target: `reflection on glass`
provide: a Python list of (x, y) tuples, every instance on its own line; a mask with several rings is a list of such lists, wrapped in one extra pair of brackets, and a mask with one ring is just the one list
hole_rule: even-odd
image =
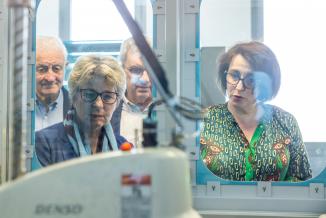
[[(78, 40), (119, 40), (124, 39), (130, 36), (128, 29), (114, 5), (112, 1), (106, 0), (72, 0), (71, 3), (71, 40)], [(127, 0), (126, 3), (130, 12), (134, 15), (135, 0)]]
[(282, 84), (279, 94), (271, 103), (278, 105), (294, 114), (300, 126), (307, 149), (313, 172), (313, 176), (317, 176), (326, 166), (326, 138), (325, 129), (326, 117), (324, 114), (326, 110), (326, 105), (323, 100), (324, 84), (326, 77), (325, 73), (321, 70), (325, 55), (326, 45), (326, 32), (319, 27), (325, 26), (326, 14), (322, 12), (326, 10), (326, 2), (322, 0), (298, 0), (300, 1), (290, 0), (285, 1), (277, 0), (264, 0), (264, 41), (273, 48), (279, 59), (283, 74), (282, 77)]
[[(111, 0), (71, 0), (71, 29), (70, 31), (71, 35), (70, 40), (117, 40), (119, 41), (130, 37), (131, 35), (121, 16)], [(124, 0), (125, 3), (133, 17), (137, 20), (145, 35), (148, 35), (152, 33), (152, 7), (149, 0)]]
[[(129, 38), (124, 40), (121, 46), (120, 53), (120, 58), (121, 64), (126, 74), (127, 84), (127, 88), (126, 93), (122, 102), (118, 109), (116, 111), (112, 123), (118, 123), (115, 129), (119, 129), (120, 133), (130, 142), (139, 147), (143, 139), (143, 119), (147, 117), (149, 106), (153, 103), (152, 94), (152, 82), (142, 60), (140, 51), (137, 47), (133, 38)], [(151, 39), (147, 38), (147, 42), (150, 44)], [(115, 118), (119, 117), (119, 119)]]
[[(278, 0), (265, 0), (264, 3), (264, 30), (265, 28), (264, 40), (274, 51), (277, 55), (283, 72), (282, 79), (282, 84), (279, 95), (272, 102), (290, 111), (296, 116), (301, 127), (304, 141), (309, 142), (326, 142), (325, 128), (326, 118), (325, 114), (326, 106), (322, 100), (322, 95), (325, 91), (323, 87), (326, 79), (326, 75), (321, 68), (320, 64), (324, 62), (326, 46), (326, 32), (319, 28), (325, 24), (326, 14), (322, 12), (326, 10), (326, 2), (322, 0), (314, 0), (310, 1), (304, 0), (297, 1), (293, 0), (282, 1)], [(313, 102), (313, 106), (309, 104)]]
[[(324, 122), (326, 122), (324, 113), (326, 109), (323, 100), (323, 89), (324, 73), (320, 70), (324, 55), (325, 45), (325, 32), (320, 29), (324, 24), (326, 18), (322, 12), (326, 10), (326, 3), (321, 0), (308, 1), (304, 0), (297, 1), (293, 0), (264, 0), (258, 9), (248, 1), (235, 0), (231, 2), (223, 0), (207, 0), (202, 2), (201, 9), (201, 41), (202, 49), (208, 58), (200, 62), (205, 65), (202, 69), (202, 98), (208, 106), (225, 102), (225, 98), (216, 85), (216, 71), (216, 59), (226, 50), (236, 43), (250, 41), (255, 29), (253, 25), (258, 23), (263, 24), (263, 29), (259, 30), (263, 33), (260, 39), (274, 51), (279, 61), (282, 72), (282, 82), (278, 94), (267, 103), (278, 106), (294, 115), (300, 128), (312, 171), (312, 176), (316, 176), (325, 168), (326, 162), (326, 143)], [(257, 10), (261, 12), (260, 16), (255, 16), (250, 13)], [(215, 89), (205, 89), (214, 85)], [(207, 68), (210, 62), (215, 64)], [(240, 80), (240, 86), (244, 80)], [(206, 83), (211, 83), (209, 87)]]

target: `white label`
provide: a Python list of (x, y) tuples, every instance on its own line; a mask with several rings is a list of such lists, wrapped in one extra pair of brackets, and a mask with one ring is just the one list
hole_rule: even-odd
[(151, 212), (152, 204), (151, 179), (151, 175), (143, 175), (127, 174), (123, 174), (121, 180), (121, 218), (152, 218), (152, 210)]

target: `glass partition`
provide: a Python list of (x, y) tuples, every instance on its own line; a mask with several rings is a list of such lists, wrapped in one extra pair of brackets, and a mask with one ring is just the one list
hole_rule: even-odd
[[(33, 169), (41, 168), (42, 163), (41, 156), (51, 163), (60, 162), (53, 155), (57, 154), (62, 158), (77, 156), (83, 156), (80, 149), (87, 148), (85, 153), (92, 154), (106, 150), (116, 150), (126, 138), (121, 138), (119, 131), (124, 131), (117, 119), (123, 115), (125, 90), (126, 86), (133, 88), (139, 98), (151, 98), (151, 85), (148, 79), (143, 76), (145, 71), (140, 55), (135, 46), (130, 42), (125, 48), (124, 61), (120, 62), (120, 48), (125, 40), (131, 37), (128, 29), (114, 5), (112, 1), (103, 0), (89, 1), (72, 0), (68, 1), (54, 0), (40, 1), (37, 11), (36, 28), (36, 88), (35, 139), (36, 147), (33, 162)], [(150, 43), (151, 41), (153, 17), (151, 2), (146, 0), (127, 0), (125, 2), (132, 15), (136, 19)], [(90, 150), (91, 141), (85, 139), (86, 135), (94, 129), (90, 126), (81, 131), (81, 126), (74, 127), (76, 123), (82, 123), (88, 119), (93, 123), (103, 123), (105, 128), (100, 135), (98, 143), (101, 147), (100, 151)], [(69, 80), (76, 61), (81, 57), (87, 55), (89, 64), (95, 69), (90, 71), (87, 64), (81, 61), (82, 66), (74, 71), (76, 80), (72, 81), (73, 85), (69, 86)], [(95, 84), (91, 84), (96, 80), (92, 73), (108, 75), (100, 77), (108, 83), (100, 85), (101, 80)], [(95, 102), (100, 98), (103, 102), (103, 108), (95, 111)], [(58, 146), (63, 146), (62, 149), (51, 147), (51, 143), (45, 146), (48, 139)], [(79, 73), (88, 73), (88, 78), (85, 82), (83, 77), (78, 77)], [(73, 120), (67, 120), (70, 113), (76, 113)], [(72, 128), (73, 135), (65, 134), (68, 128)], [(142, 120), (138, 117), (132, 117), (133, 121), (138, 123)], [(72, 150), (68, 151), (63, 148), (71, 145)], [(38, 151), (38, 144), (42, 145), (42, 150)], [(142, 111), (141, 118), (148, 112)], [(115, 109), (119, 111), (117, 115), (113, 114)], [(135, 105), (130, 99), (130, 105)], [(132, 61), (129, 53), (133, 54)], [(107, 149), (103, 144), (109, 145)], [(117, 143), (113, 138), (114, 133)], [(66, 123), (74, 123), (70, 125)]]
[[(219, 58), (235, 44), (254, 40), (262, 42), (274, 52), (280, 66), (281, 76), (280, 90), (274, 98), (263, 103), (277, 106), (292, 114), (295, 118), (301, 131), (303, 140), (312, 171), (312, 177), (317, 176), (325, 167), (326, 144), (324, 123), (326, 118), (323, 112), (326, 108), (322, 99), (324, 75), (322, 69), (323, 51), (326, 45), (324, 32), (320, 27), (324, 25), (323, 12), (326, 8), (326, 4), (322, 0), (306, 1), (282, 1), (266, 0), (262, 1), (240, 0), (229, 1), (225, 0), (203, 0), (201, 4), (200, 19), (200, 37), (202, 57), (201, 62), (201, 86), (202, 102), (206, 107), (230, 101), (230, 99), (218, 85), (218, 76)], [(208, 138), (212, 139), (211, 145), (214, 150), (209, 150), (213, 155), (208, 158), (215, 159), (223, 158), (224, 162), (229, 162), (230, 155), (218, 155), (220, 149), (226, 148), (217, 145), (212, 136), (208, 134)], [(199, 164), (197, 178), (200, 183), (205, 181), (204, 176), (212, 178)], [(204, 162), (213, 168), (211, 160), (218, 165), (212, 160), (205, 158)], [(208, 150), (202, 149), (201, 154), (205, 157)], [(245, 149), (239, 149), (240, 155), (245, 153)], [(239, 156), (236, 149), (229, 152), (234, 152)], [(244, 163), (241, 167), (248, 170)], [(240, 167), (233, 165), (232, 160), (230, 164), (234, 167)], [(292, 125), (289, 122), (286, 128)], [(221, 165), (215, 167), (222, 167)]]
[[(278, 93), (273, 100), (265, 102), (279, 107), (291, 113), (296, 119), (300, 128), (310, 164), (313, 176), (318, 175), (325, 167), (325, 138), (322, 130), (325, 117), (321, 114), (325, 107), (322, 102), (322, 86), (323, 76), (318, 64), (322, 62), (322, 49), (326, 46), (323, 41), (324, 33), (320, 30), (324, 19), (320, 19), (320, 11), (325, 9), (324, 1), (298, 1), (294, 2), (290, 0), (285, 2), (273, 1), (235, 0), (231, 1), (225, 0), (202, 0), (200, 7), (200, 29), (199, 38), (201, 49), (200, 72), (200, 92), (202, 104), (206, 107), (218, 104), (222, 104), (228, 100), (223, 90), (218, 86), (217, 77), (218, 58), (236, 43), (257, 40), (267, 44), (275, 54), (279, 62), (281, 71), (281, 85)], [(68, 63), (63, 85), (67, 87), (67, 80), (74, 63), (80, 55), (91, 53), (98, 53), (111, 55), (118, 59), (121, 41), (131, 36), (120, 16), (111, 1), (99, 0), (91, 4), (87, 1), (71, 0), (68, 8), (63, 10), (61, 6), (62, 1), (50, 0), (52, 1), (41, 1), (37, 13), (37, 22), (36, 35), (70, 36), (62, 39), (68, 51)], [(139, 23), (146, 35), (151, 37), (153, 29), (153, 13), (150, 1), (131, 1), (125, 1), (133, 15)], [(199, 184), (204, 183), (207, 175), (205, 167), (198, 162), (197, 180)], [(69, 18), (69, 25), (60, 21), (59, 16)], [(63, 26), (69, 26), (68, 33), (62, 34)], [(48, 8), (51, 8), (53, 14), (49, 17)], [(156, 35), (159, 40), (164, 39), (164, 37)], [(181, 83), (185, 86), (189, 81)], [(305, 13), (308, 16), (300, 16)]]

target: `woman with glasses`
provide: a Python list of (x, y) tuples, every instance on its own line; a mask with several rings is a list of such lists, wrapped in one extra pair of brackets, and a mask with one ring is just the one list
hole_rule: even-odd
[(68, 112), (63, 122), (51, 126), (36, 133), (36, 152), (38, 159), (43, 166), (82, 156), (91, 155), (97, 153), (118, 150), (120, 145), (127, 141), (122, 136), (114, 135), (110, 122), (113, 112), (124, 94), (126, 87), (126, 80), (124, 72), (116, 60), (109, 56), (89, 55), (79, 57), (73, 68), (68, 82), (69, 94), (72, 101), (72, 108)]
[(226, 180), (249, 181), (302, 181), (311, 178), (311, 171), (306, 151), (298, 124), (294, 116), (280, 108), (266, 103), (266, 101), (273, 99), (277, 94), (280, 87), (281, 74), (279, 65), (275, 55), (267, 46), (259, 42), (249, 42), (235, 45), (219, 58), (218, 76), (220, 85), (228, 99), (226, 103), (209, 107), (204, 121), (200, 139), (201, 147), (201, 157), (208, 168), (216, 175)]

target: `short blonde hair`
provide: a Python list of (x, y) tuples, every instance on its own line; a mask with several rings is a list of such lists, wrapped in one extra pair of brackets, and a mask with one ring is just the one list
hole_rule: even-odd
[(86, 84), (96, 76), (103, 77), (109, 86), (113, 86), (118, 94), (118, 99), (120, 100), (124, 94), (126, 89), (126, 77), (125, 73), (117, 61), (112, 57), (103, 55), (91, 54), (89, 55), (80, 56), (77, 60), (72, 70), (68, 81), (68, 85), (70, 96), (73, 102), (79, 90), (82, 85)]

